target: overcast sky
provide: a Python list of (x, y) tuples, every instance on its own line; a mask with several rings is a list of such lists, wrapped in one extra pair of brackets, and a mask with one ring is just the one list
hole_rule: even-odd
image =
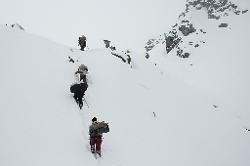
[(87, 37), (89, 47), (94, 48), (103, 46), (102, 39), (108, 39), (112, 41), (114, 45), (123, 49), (128, 48), (128, 49), (142, 47), (146, 40), (147, 39), (158, 35), (163, 32), (168, 31), (175, 22), (178, 16), (185, 8), (185, 0), (104, 0), (23, 0), (0, 0), (0, 24), (6, 24), (18, 23), (24, 27), (26, 31), (49, 39), (72, 47), (77, 47), (78, 36), (84, 33)]

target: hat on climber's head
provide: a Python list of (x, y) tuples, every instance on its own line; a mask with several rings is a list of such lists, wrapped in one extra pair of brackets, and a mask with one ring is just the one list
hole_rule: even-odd
[(97, 120), (97, 118), (95, 116), (93, 119), (92, 117), (92, 122), (98, 121)]

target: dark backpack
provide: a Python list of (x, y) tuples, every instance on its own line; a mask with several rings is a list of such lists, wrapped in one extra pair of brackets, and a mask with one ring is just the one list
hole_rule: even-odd
[(75, 84), (71, 85), (70, 90), (71, 93), (80, 93), (78, 92), (83, 93), (87, 90), (88, 87), (88, 84), (86, 83), (81, 83), (79, 84)]
[(108, 133), (110, 131), (108, 123), (105, 123), (105, 126), (98, 129), (97, 128), (98, 132), (99, 133), (103, 134), (104, 133)]
[(70, 91), (71, 93), (75, 93), (77, 89), (77, 84), (74, 84), (70, 86)]

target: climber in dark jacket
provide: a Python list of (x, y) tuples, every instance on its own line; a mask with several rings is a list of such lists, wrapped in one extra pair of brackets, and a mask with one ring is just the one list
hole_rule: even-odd
[(85, 94), (86, 89), (87, 91), (88, 85), (87, 83), (81, 83), (77, 84), (78, 83), (71, 85), (70, 89), (71, 93), (74, 93), (74, 96), (73, 96), (78, 105), (79, 105), (79, 106), (81, 110), (83, 105), (83, 101), (82, 99)]
[(78, 44), (81, 48), (81, 51), (84, 51), (84, 49), (86, 46), (86, 38), (83, 34), (80, 38), (79, 36), (78, 43)]

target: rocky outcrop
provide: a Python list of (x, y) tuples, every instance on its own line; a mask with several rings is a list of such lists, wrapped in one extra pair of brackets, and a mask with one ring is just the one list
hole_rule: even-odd
[(217, 27), (224, 28), (228, 27), (228, 24), (226, 23), (222, 23)]
[(184, 36), (187, 36), (191, 33), (195, 32), (196, 30), (193, 26), (193, 24), (190, 24), (188, 20), (188, 24), (187, 25), (183, 25), (179, 26), (178, 30), (179, 28), (179, 32), (180, 30)]
[[(192, 18), (188, 17), (189, 12), (193, 10), (201, 10), (206, 11), (208, 19), (214, 19), (219, 20), (220, 18), (229, 16), (233, 14), (238, 15), (248, 12), (248, 10), (241, 10), (237, 5), (233, 3), (228, 0), (187, 0), (186, 7), (185, 11), (180, 14), (178, 21), (172, 28), (168, 33), (164, 33), (164, 35), (160, 35), (159, 37), (148, 40), (145, 47), (146, 51), (147, 58), (151, 57), (150, 56), (150, 52), (157, 44), (161, 43), (166, 45), (166, 50), (167, 54), (174, 50), (176, 53), (176, 55), (182, 58), (186, 58), (190, 56), (190, 53), (186, 50), (190, 50), (192, 48), (197, 48), (201, 45), (206, 43), (202, 40), (198, 41), (190, 41), (186, 44), (184, 42), (186, 37), (190, 35), (198, 35), (198, 37), (207, 34), (205, 30), (195, 26), (192, 22)], [(222, 28), (228, 27), (228, 23), (222, 23), (217, 27)], [(183, 45), (189, 45), (189, 48), (187, 48)]]
[(25, 30), (21, 25), (16, 23), (17, 24), (12, 24), (11, 27), (13, 28), (17, 28), (24, 31)]
[(202, 8), (206, 9), (208, 16), (209, 19), (219, 19), (224, 16), (228, 16), (231, 13), (238, 15), (245, 13), (245, 11), (240, 10), (238, 6), (228, 0), (188, 0), (187, 3), (185, 12), (187, 13), (192, 7), (198, 10), (201, 10)]
[(112, 55), (122, 60), (124, 63), (131, 64), (131, 60), (132, 61), (131, 57), (128, 52), (123, 53), (125, 52), (112, 51), (111, 54)]
[(146, 44), (145, 48), (147, 52), (153, 49), (153, 48), (157, 43), (154, 42), (158, 39), (149, 39)]

